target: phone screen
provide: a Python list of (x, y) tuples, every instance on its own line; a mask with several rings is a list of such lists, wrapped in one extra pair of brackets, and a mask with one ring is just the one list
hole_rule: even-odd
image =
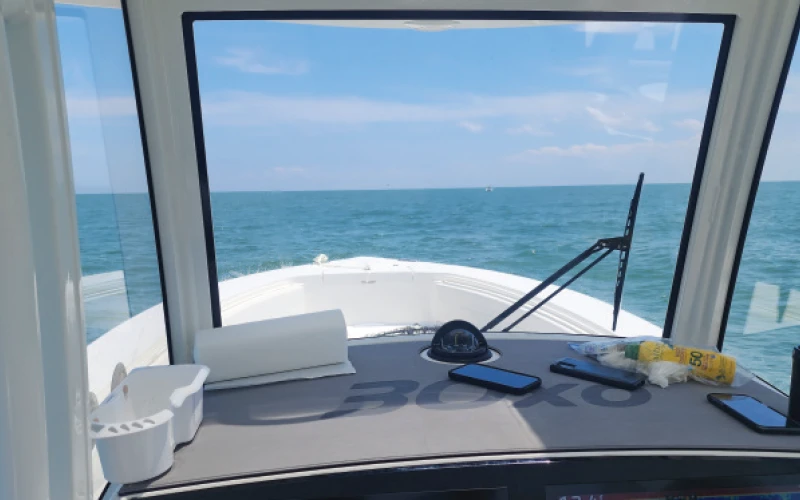
[(474, 379), (481, 380), (517, 389), (523, 389), (538, 380), (537, 377), (514, 373), (479, 364), (469, 364), (454, 370), (456, 374)]
[(563, 358), (556, 363), (564, 367), (573, 369), (582, 373), (596, 375), (600, 377), (612, 380), (617, 380), (632, 383), (641, 383), (645, 380), (644, 376), (638, 373), (633, 373), (617, 368), (601, 365), (595, 362), (584, 361), (571, 358)]
[(785, 416), (776, 411), (750, 396), (733, 394), (717, 394), (713, 396), (725, 405), (753, 422), (759, 426), (764, 427), (795, 427), (794, 423)]

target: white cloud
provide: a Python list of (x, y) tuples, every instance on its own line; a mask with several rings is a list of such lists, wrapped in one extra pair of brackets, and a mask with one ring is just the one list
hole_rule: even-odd
[[(620, 72), (611, 65), (607, 59), (603, 58), (588, 58), (578, 65), (553, 68), (555, 71), (570, 76), (589, 80), (592, 87), (601, 88), (619, 88), (628, 84), (627, 83), (618, 81), (621, 76)], [(587, 36), (593, 36), (588, 33)]]
[(662, 129), (656, 125), (656, 124), (649, 120), (646, 119), (641, 122), (642, 131), (643, 130), (650, 132), (658, 132)]
[(476, 122), (464, 120), (458, 123), (458, 126), (472, 133), (480, 133), (484, 128), (482, 124)]
[(667, 95), (668, 85), (666, 82), (658, 82), (640, 86), (639, 91), (642, 95), (648, 98), (660, 103), (665, 101)]
[(697, 119), (685, 118), (687, 119), (677, 120), (672, 123), (677, 127), (697, 133), (701, 132), (703, 128), (703, 122)]
[(211, 121), (221, 124), (258, 126), (282, 123), (310, 123), (355, 124), (412, 122), (473, 121), (495, 117), (527, 115), (567, 116), (577, 112), (576, 100), (583, 102), (593, 102), (596, 98), (595, 94), (583, 93), (543, 94), (539, 95), (506, 97), (464, 96), (440, 102), (416, 103), (367, 99), (359, 97), (285, 97), (253, 92), (234, 91), (209, 94), (203, 97), (203, 112)]
[(699, 135), (695, 135), (675, 140), (645, 142), (641, 141), (614, 142), (608, 141), (589, 141), (563, 145), (550, 145), (526, 150), (506, 158), (509, 168), (515, 168), (519, 176), (530, 175), (537, 179), (566, 184), (612, 184), (633, 182), (640, 171), (645, 173), (647, 183), (668, 182), (690, 182), (694, 173), (699, 146)]
[[(203, 94), (203, 114), (208, 124), (238, 126), (265, 126), (291, 123), (300, 124), (322, 124), (357, 125), (383, 123), (460, 122), (464, 121), (477, 122), (497, 118), (517, 118), (549, 121), (582, 120), (590, 106), (613, 120), (623, 117), (616, 128), (627, 132), (639, 130), (652, 131), (657, 128), (653, 121), (665, 115), (676, 118), (704, 109), (707, 102), (707, 91), (673, 92), (665, 105), (656, 105), (651, 101), (636, 95), (606, 95), (588, 92), (557, 92), (518, 96), (455, 95), (439, 102), (403, 102), (343, 96), (327, 97), (288, 97), (256, 92), (227, 91)], [(615, 109), (613, 117), (602, 109)]]
[(653, 139), (651, 137), (631, 132), (647, 132), (654, 133), (660, 131), (659, 127), (649, 119), (638, 117), (629, 112), (613, 115), (594, 107), (589, 106), (585, 109), (593, 119), (602, 126), (609, 135), (623, 136), (648, 141)]
[(628, 137), (629, 138), (648, 142), (653, 140), (653, 138), (648, 136), (639, 135), (621, 131), (607, 126), (606, 131), (609, 135), (616, 136)]
[(607, 114), (599, 109), (592, 107), (587, 107), (586, 110), (596, 121), (605, 126), (613, 126), (620, 125), (626, 119), (623, 117), (612, 117), (611, 115)]
[(245, 49), (227, 49), (227, 55), (215, 57), (213, 61), (222, 66), (231, 67), (245, 73), (276, 75), (299, 75), (307, 73), (309, 69), (307, 61), (291, 61), (281, 60), (266, 62), (259, 61), (259, 54), (253, 51)]
[[(611, 96), (588, 92), (559, 92), (514, 96), (457, 95), (438, 101), (420, 103), (368, 99), (357, 97), (288, 97), (256, 92), (233, 91), (210, 92), (203, 95), (203, 114), (207, 125), (248, 126), (258, 127), (290, 123), (349, 124), (452, 122), (471, 130), (486, 129), (482, 121), (500, 118), (530, 120), (538, 122), (562, 122), (583, 119), (587, 112), (601, 125), (623, 133), (652, 132), (659, 130), (655, 122), (666, 116), (674, 120), (696, 113), (706, 107), (707, 93), (703, 91), (673, 93), (665, 105), (657, 105), (636, 95)], [(136, 117), (135, 98), (131, 95), (106, 96), (97, 99), (84, 93), (67, 93), (68, 118), (75, 119), (106, 117)], [(506, 133), (536, 136), (553, 135), (536, 124), (525, 123), (519, 126), (506, 129)], [(800, 86), (791, 81), (784, 96), (782, 111), (800, 107), (795, 88)]]
[(578, 144), (565, 147), (551, 146), (530, 149), (509, 158), (514, 161), (535, 161), (540, 158), (553, 157), (569, 157), (592, 158), (615, 157), (635, 154), (640, 159), (646, 159), (648, 155), (664, 151), (685, 149), (690, 146), (696, 148), (699, 143), (699, 136), (693, 136), (689, 138), (666, 142), (656, 142), (652, 141), (615, 144), (596, 144), (592, 143)]
[(536, 125), (528, 124), (523, 124), (523, 125), (516, 127), (509, 128), (506, 130), (508, 134), (515, 135), (527, 135), (543, 137), (546, 136), (552, 136), (552, 133)]
[[(628, 60), (628, 64), (632, 69), (626, 70), (603, 58), (590, 58), (580, 65), (561, 67), (557, 67), (553, 70), (569, 76), (588, 79), (595, 88), (625, 89), (630, 86), (631, 75), (647, 78), (653, 80), (668, 80), (671, 61), (643, 59), (636, 59)], [(643, 85), (640, 90), (643, 96), (651, 98), (660, 102), (665, 99), (667, 87), (667, 82), (657, 82)]]
[(512, 158), (518, 160), (539, 156), (577, 157), (582, 157), (590, 154), (605, 153), (609, 151), (609, 146), (586, 143), (588, 144), (574, 145), (565, 148), (554, 146), (547, 146), (528, 150)]
[(80, 118), (98, 118), (102, 115), (108, 117), (136, 116), (137, 113), (135, 100), (133, 96), (111, 96), (98, 99), (94, 97), (89, 97), (81, 95), (67, 94), (66, 99), (67, 111), (69, 119)]

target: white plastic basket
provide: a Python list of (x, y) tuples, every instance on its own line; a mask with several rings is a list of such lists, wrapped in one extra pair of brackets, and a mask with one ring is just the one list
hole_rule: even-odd
[(153, 478), (167, 471), (172, 466), (174, 446), (193, 440), (203, 417), (203, 385), (209, 373), (209, 368), (202, 365), (174, 365), (134, 369), (114, 390), (91, 415), (90, 433), (96, 444), (106, 481), (121, 484), (133, 483)]

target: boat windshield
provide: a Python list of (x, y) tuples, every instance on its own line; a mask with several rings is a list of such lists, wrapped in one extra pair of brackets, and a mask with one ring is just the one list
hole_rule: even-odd
[[(600, 240), (624, 237), (637, 181), (644, 172), (618, 324), (614, 324), (615, 287), (620, 283), (619, 247), (575, 281), (576, 266), (491, 330), (599, 335), (660, 335), (674, 310), (671, 300), (694, 204), (694, 189), (702, 172), (732, 26), (689, 16), (681, 21), (475, 20), (211, 19), (209, 15), (184, 25), (203, 204), (215, 327), (324, 310), (342, 309), (350, 338), (432, 332), (448, 320), (467, 320), (480, 328)], [(77, 200), (90, 389), (101, 401), (127, 368), (170, 362), (156, 235), (122, 14), (120, 10), (59, 5), (57, 20)], [(795, 62), (789, 76), (764, 171), (765, 181), (758, 189), (727, 325), (724, 349), (742, 359), (744, 365), (783, 389), (788, 388), (790, 353), (800, 327), (800, 297), (796, 292), (798, 170), (794, 168), (800, 115), (800, 63)], [(517, 321), (560, 286), (566, 288), (528, 318)], [(462, 335), (454, 344), (461, 348), (476, 338)], [(603, 251), (581, 262), (588, 266)]]
[[(205, 20), (192, 23), (195, 65), (189, 69), (202, 112), (201, 168), (206, 172), (210, 191), (207, 227), (212, 229), (223, 326), (287, 313), (320, 308), (342, 308), (351, 327), (383, 325), (361, 333), (418, 324), (424, 327), (458, 318), (483, 324), (599, 239), (622, 236), (638, 173), (646, 173), (617, 334), (660, 334), (666, 316), (693, 179), (702, 160), (700, 145), (721, 50), (724, 25), (712, 23), (473, 21), (377, 21), (365, 29), (364, 22)], [(514, 330), (610, 334), (618, 260), (616, 251), (533, 316), (515, 326)], [(330, 276), (326, 290), (300, 304), (281, 283), (327, 271)], [(267, 286), (270, 296), (242, 303), (242, 290)], [(426, 278), (430, 289), (403, 288), (403, 274), (420, 284)], [(419, 299), (430, 292), (431, 304)]]

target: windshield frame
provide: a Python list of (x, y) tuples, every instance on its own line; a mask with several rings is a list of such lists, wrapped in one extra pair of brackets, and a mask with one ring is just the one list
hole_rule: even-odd
[(205, 239), (209, 288), (211, 299), (213, 325), (216, 329), (222, 326), (222, 319), (210, 194), (200, 94), (200, 86), (195, 47), (194, 23), (212, 21), (319, 21), (332, 24), (338, 22), (403, 21), (410, 19), (421, 21), (490, 21), (621, 22), (720, 24), (723, 29), (705, 116), (678, 254), (666, 317), (664, 332), (669, 332), (683, 275), (684, 264), (711, 135), (735, 24), (735, 16), (720, 14), (629, 13), (550, 11), (495, 11), (485, 10), (463, 11), (446, 10), (436, 11), (408, 10), (362, 11), (310, 10), (306, 11), (211, 12), (185, 12), (182, 17), (183, 33), (195, 143)]

